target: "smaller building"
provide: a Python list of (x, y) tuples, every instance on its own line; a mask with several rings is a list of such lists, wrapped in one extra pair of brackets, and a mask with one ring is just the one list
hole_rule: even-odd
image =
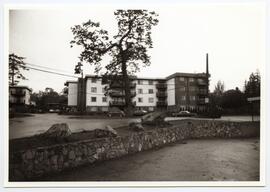
[(24, 112), (31, 104), (30, 93), (31, 95), (32, 90), (26, 86), (9, 86), (9, 107), (13, 110), (20, 112)]

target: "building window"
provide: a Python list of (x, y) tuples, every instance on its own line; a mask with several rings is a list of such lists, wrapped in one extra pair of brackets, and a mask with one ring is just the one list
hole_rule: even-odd
[(105, 88), (102, 88), (102, 93), (105, 93), (106, 92)]
[(150, 103), (154, 103), (154, 98), (148, 98), (148, 102)]
[(92, 93), (96, 93), (97, 92), (97, 88), (95, 87), (91, 87), (91, 91)]
[(189, 78), (189, 82), (194, 82), (194, 78)]
[(91, 102), (96, 102), (97, 98), (95, 97), (91, 97)]
[(185, 91), (185, 87), (180, 87), (180, 91)]
[(179, 77), (179, 81), (184, 81), (186, 79), (183, 77)]
[(148, 83), (149, 85), (153, 85), (153, 80), (149, 80)]
[(181, 96), (181, 100), (185, 101), (186, 100), (186, 96)]
[(138, 98), (138, 102), (141, 103), (143, 102), (143, 98)]
[(196, 97), (194, 96), (190, 96), (190, 100), (193, 101), (197, 100), (196, 99)]
[(143, 89), (138, 89), (138, 94), (143, 94)]
[(91, 83), (96, 83), (97, 81), (97, 79), (95, 78), (91, 78)]
[(154, 92), (154, 90), (153, 89), (149, 89), (148, 92), (149, 94), (153, 94)]
[(107, 102), (107, 97), (102, 97), (102, 102)]
[(143, 80), (138, 80), (138, 84), (141, 85), (143, 84)]

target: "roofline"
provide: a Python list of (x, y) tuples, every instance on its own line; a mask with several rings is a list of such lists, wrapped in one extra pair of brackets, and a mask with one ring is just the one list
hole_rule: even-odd
[(18, 88), (23, 89), (23, 88), (27, 89), (31, 92), (33, 91), (27, 86), (9, 86), (9, 88)]
[(68, 86), (69, 83), (78, 83), (78, 81), (73, 81), (69, 80), (71, 81), (67, 81), (63, 84), (66, 86)]
[(177, 77), (207, 77), (207, 74), (205, 73), (182, 73), (178, 72), (176, 73), (175, 73), (171, 75), (166, 77), (167, 80), (170, 79)]
[[(137, 80), (167, 80), (177, 77), (207, 77), (207, 74), (205, 73), (187, 73), (177, 72), (173, 74), (163, 78), (159, 77), (142, 77), (132, 76), (131, 80), (132, 79)], [(87, 80), (89, 78), (96, 78), (101, 79), (102, 77), (103, 76), (95, 75), (87, 74), (89, 75), (85, 75), (84, 79)], [(74, 81), (68, 81), (66, 82), (70, 82), (74, 83)], [(210, 73), (209, 76), (210, 78)]]

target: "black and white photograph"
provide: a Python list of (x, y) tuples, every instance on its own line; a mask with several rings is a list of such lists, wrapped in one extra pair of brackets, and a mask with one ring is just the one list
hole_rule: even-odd
[(242, 3), (185, 3), (163, 5), (120, 6), (114, 5), (54, 5), (50, 6), (12, 5), (6, 7), (6, 79), (8, 105), (7, 114), (7, 179), (8, 186), (92, 186), (162, 186), (165, 182), (165, 186), (263, 186), (265, 182), (265, 151), (264, 82), (266, 55), (266, 11), (264, 3), (254, 1)]

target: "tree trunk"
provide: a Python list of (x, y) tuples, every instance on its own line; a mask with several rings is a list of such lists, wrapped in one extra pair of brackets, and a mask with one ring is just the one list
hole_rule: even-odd
[(131, 96), (130, 85), (130, 81), (128, 76), (127, 71), (126, 61), (122, 61), (122, 71), (124, 87), (125, 95), (125, 106), (127, 115), (130, 116), (132, 112), (132, 107)]

